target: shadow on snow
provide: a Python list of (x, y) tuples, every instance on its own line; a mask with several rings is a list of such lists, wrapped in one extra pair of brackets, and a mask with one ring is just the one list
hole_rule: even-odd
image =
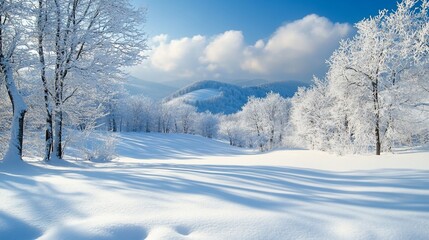
[[(195, 164), (152, 163), (142, 160), (141, 162), (131, 163), (114, 162), (95, 166), (73, 165), (46, 166), (25, 164), (22, 169), (14, 170), (0, 169), (0, 189), (10, 190), (14, 194), (12, 198), (29, 207), (32, 212), (46, 213), (43, 218), (55, 220), (55, 216), (85, 216), (72, 201), (87, 199), (91, 197), (89, 193), (64, 191), (65, 186), (52, 181), (40, 181), (41, 177), (56, 177), (87, 182), (103, 190), (122, 195), (137, 193), (148, 198), (156, 196), (156, 201), (174, 202), (171, 196), (193, 195), (205, 196), (249, 208), (270, 211), (280, 211), (299, 210), (299, 206), (306, 204), (333, 204), (342, 207), (360, 207), (376, 209), (421, 212), (429, 212), (429, 170), (389, 169), (346, 172), (336, 172), (308, 169), (274, 166), (209, 165)], [(208, 143), (199, 138), (177, 137), (170, 140), (148, 135), (140, 137), (124, 135), (119, 144), (120, 156), (144, 159), (184, 159), (207, 155), (242, 155), (246, 152), (215, 141)], [(40, 234), (37, 229), (15, 216), (0, 211), (0, 235), (16, 233), (18, 229), (24, 229), (22, 238), (34, 238)], [(55, 215), (49, 215), (55, 209)], [(5, 227), (2, 222), (10, 224)]]
[(118, 136), (118, 145), (117, 149), (119, 156), (140, 159), (194, 159), (200, 156), (226, 156), (247, 154), (248, 152), (241, 148), (230, 146), (222, 142), (205, 138), (200, 136), (184, 134), (170, 134), (148, 133), (124, 133)]
[[(143, 164), (137, 163), (118, 168), (114, 167), (55, 169), (50, 169), (36, 166), (28, 167), (25, 171), (13, 173), (0, 173), (0, 188), (7, 189), (18, 193), (17, 199), (25, 199), (36, 211), (42, 211), (52, 197), (52, 206), (60, 209), (70, 205), (65, 203), (68, 198), (67, 194), (71, 197), (77, 197), (79, 193), (65, 193), (60, 191), (49, 183), (35, 182), (33, 178), (40, 175), (53, 176), (58, 175), (70, 179), (85, 180), (105, 190), (114, 191), (120, 194), (126, 194), (132, 192), (143, 192), (146, 197), (152, 193), (165, 194), (165, 201), (171, 201), (170, 194), (185, 194), (209, 196), (222, 200), (252, 208), (275, 211), (281, 210), (286, 206), (300, 205), (304, 203), (324, 204), (328, 203), (371, 208), (410, 211), (429, 212), (429, 171), (388, 169), (375, 171), (335, 172), (308, 169), (281, 167), (261, 166), (166, 164)], [(24, 185), (36, 187), (32, 195), (37, 198), (26, 199), (27, 188), (19, 189)], [(69, 209), (64, 211), (73, 211)]]

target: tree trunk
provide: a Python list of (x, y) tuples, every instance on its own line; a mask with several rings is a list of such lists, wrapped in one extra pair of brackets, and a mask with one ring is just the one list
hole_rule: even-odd
[(377, 114), (377, 121), (375, 130), (376, 144), (376, 155), (380, 155), (381, 153), (381, 141), (380, 136), (379, 121), (379, 117)]
[(120, 116), (119, 130), (119, 132), (120, 132), (124, 131), (122, 129), (123, 122), (122, 124), (123, 120), (123, 118), (124, 117)]
[(376, 78), (376, 80), (372, 82), (373, 92), (373, 99), (375, 115), (375, 130), (376, 150), (376, 155), (380, 155), (381, 153), (381, 146), (380, 127), (380, 109), (379, 105), (378, 88), (378, 81)]
[(50, 155), (52, 150), (53, 136), (52, 115), (48, 107), (47, 109), (46, 123), (45, 140), (45, 152), (44, 161), (49, 161), (50, 159)]
[(113, 132), (117, 132), (117, 128), (116, 119), (115, 118), (117, 117), (113, 116), (112, 119), (112, 130)]
[[(62, 159), (62, 154), (63, 156), (62, 149), (62, 125), (63, 123), (62, 110), (58, 110), (55, 114), (55, 126), (53, 146), (53, 150), (54, 154), (57, 159)], [(59, 106), (56, 107), (59, 108)]]
[(12, 104), (13, 112), (11, 131), (11, 133), (8, 150), (4, 158), (4, 162), (15, 162), (22, 159), (23, 134), (24, 130), (24, 119), (27, 107), (22, 97), (18, 91), (14, 82), (12, 70), (9, 62), (0, 52), (0, 64), (1, 68), (4, 78), (9, 97)]
[(61, 31), (62, 33), (61, 24), (61, 17), (62, 17), (60, 9), (59, 2), (55, 0), (56, 10), (56, 22), (55, 49), (56, 58), (55, 69), (55, 73), (54, 88), (55, 94), (53, 97), (53, 102), (55, 103), (53, 127), (54, 132), (53, 137), (53, 149), (54, 156), (58, 159), (62, 159), (62, 106), (63, 78), (63, 74), (62, 67), (64, 55), (64, 48), (62, 40)]
[(271, 133), (270, 140), (269, 139), (270, 144), (270, 148), (273, 149), (274, 145), (274, 129), (272, 129), (270, 133)]
[(45, 28), (46, 19), (47, 17), (46, 12), (43, 11), (43, 0), (38, 0), (39, 5), (38, 26), (38, 47), (39, 61), (41, 66), (40, 70), (41, 78), (44, 90), (44, 99), (45, 105), (46, 115), (45, 146), (45, 152), (44, 161), (50, 161), (50, 156), (52, 149), (53, 136), (52, 119), (52, 110), (50, 106), (49, 97), (49, 92), (47, 80), (46, 75), (46, 66), (45, 61), (43, 44)]
[(145, 129), (146, 127), (146, 132), (149, 133), (150, 131), (149, 124), (150, 126), (149, 121), (150, 120), (146, 120), (146, 124)]

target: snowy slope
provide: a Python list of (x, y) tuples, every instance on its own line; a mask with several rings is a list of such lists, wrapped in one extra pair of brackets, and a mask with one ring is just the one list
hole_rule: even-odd
[(195, 103), (199, 101), (207, 101), (214, 100), (222, 96), (222, 92), (220, 90), (216, 89), (212, 89), (208, 88), (209, 89), (201, 89), (187, 93), (181, 96), (174, 99), (175, 100), (184, 101), (188, 103)]
[(86, 163), (71, 159), (68, 164), (46, 165), (33, 161), (31, 165), (17, 170), (8, 170), (0, 167), (0, 239), (213, 239), (427, 239), (429, 231), (429, 154), (427, 150), (402, 151), (395, 154), (387, 154), (380, 156), (336, 156), (314, 151), (298, 150), (281, 150), (265, 154), (234, 148), (221, 142), (205, 139), (199, 136), (128, 133), (119, 136), (118, 150), (119, 158), (109, 163)]

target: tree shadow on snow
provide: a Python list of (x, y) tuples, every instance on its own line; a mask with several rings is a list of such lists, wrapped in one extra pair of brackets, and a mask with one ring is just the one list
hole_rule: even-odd
[[(0, 168), (0, 189), (13, 192), (13, 196), (4, 197), (0, 195), (0, 201), (3, 206), (13, 203), (12, 204), (19, 207), (20, 211), (34, 214), (44, 222), (50, 222), (53, 224), (60, 220), (57, 216), (68, 217), (81, 217), (86, 215), (77, 208), (80, 206), (75, 206), (71, 203), (77, 198), (80, 199), (86, 196), (80, 192), (68, 192), (66, 186), (57, 186), (50, 182), (38, 181), (35, 177), (55, 178), (57, 174), (61, 174), (61, 172), (40, 166), (28, 164), (22, 164), (19, 168), (3, 169)], [(13, 216), (6, 212), (0, 210), (0, 239), (35, 239), (42, 234), (41, 230), (33, 226), (36, 222), (27, 223), (26, 221), (18, 216)]]
[[(45, 197), (58, 198), (62, 200), (52, 199), (52, 203), (61, 208), (68, 196), (49, 185), (44, 186), (34, 182), (31, 177), (39, 174), (50, 175), (59, 175), (73, 179), (87, 180), (102, 189), (124, 195), (132, 193), (140, 193), (144, 196), (150, 197), (155, 194), (166, 196), (156, 201), (174, 201), (170, 197), (179, 194), (208, 196), (221, 200), (251, 208), (275, 211), (281, 210), (287, 207), (298, 206), (304, 203), (323, 204), (337, 204), (341, 205), (391, 210), (398, 210), (422, 212), (429, 212), (429, 171), (398, 169), (387, 169), (374, 171), (336, 172), (298, 168), (263, 166), (166, 164), (146, 164), (136, 165), (132, 168), (95, 168), (47, 169), (41, 168), (25, 174), (6, 178), (0, 174), (0, 188), (15, 188), (9, 182), (18, 182), (44, 188), (38, 199), (28, 200), (35, 209), (43, 210), (43, 202)], [(25, 191), (22, 191), (18, 198), (25, 198)], [(69, 193), (72, 198), (78, 193)]]
[[(60, 181), (56, 181), (55, 177), (90, 183), (99, 189), (120, 196), (127, 196), (141, 198), (151, 201), (168, 204), (178, 201), (192, 201), (202, 196), (249, 208), (249, 210), (260, 210), (280, 212), (299, 211), (300, 207), (309, 204), (319, 206), (332, 205), (339, 208), (358, 207), (377, 210), (389, 210), (425, 213), (429, 213), (429, 170), (385, 169), (344, 172), (339, 172), (278, 166), (257, 166), (193, 164), (153, 163), (148, 161), (133, 163), (116, 163), (96, 165), (89, 167), (73, 165), (50, 166), (29, 164), (19, 170), (7, 171), (0, 169), (0, 188), (13, 193), (13, 200), (46, 221), (56, 222), (58, 217), (82, 218), (86, 216), (75, 202), (90, 201), (92, 193), (76, 190), (71, 191)], [(17, 233), (22, 235), (19, 239), (35, 238), (40, 232), (30, 224), (7, 212), (0, 212), (0, 236), (8, 236)], [(328, 212), (322, 207), (319, 211), (328, 216), (346, 214), (345, 212)], [(164, 158), (174, 157), (177, 153), (169, 152), (163, 154)], [(139, 230), (137, 236), (147, 234)], [(3, 222), (7, 222), (6, 228), (1, 228)], [(122, 232), (118, 230), (117, 234), (121, 236)], [(306, 215), (305, 210), (299, 214)]]
[(118, 136), (117, 152), (118, 151), (119, 156), (140, 159), (194, 159), (199, 157), (197, 156), (225, 156), (249, 154), (249, 152), (241, 148), (231, 146), (222, 142), (205, 138), (200, 136), (193, 136), (185, 134), (174, 134), (144, 133), (125, 133)]
[(37, 227), (32, 226), (24, 221), (17, 218), (1, 211), (0, 212), (0, 235), (2, 239), (23, 239), (21, 240), (30, 239), (35, 239), (41, 235), (41, 231), (36, 228)]
[[(167, 192), (176, 192), (210, 196), (248, 207), (276, 211), (287, 206), (299, 205), (305, 203), (323, 204), (328, 203), (352, 206), (397, 210), (425, 212), (429, 212), (429, 171), (398, 170), (366, 171), (340, 173), (315, 170), (280, 167), (256, 166), (186, 165), (178, 165), (160, 164), (146, 167), (150, 169), (168, 170), (174, 173), (182, 173), (190, 178), (177, 177), (157, 176), (146, 179), (144, 185), (152, 190), (160, 189)], [(208, 179), (206, 180), (193, 180), (195, 179)]]

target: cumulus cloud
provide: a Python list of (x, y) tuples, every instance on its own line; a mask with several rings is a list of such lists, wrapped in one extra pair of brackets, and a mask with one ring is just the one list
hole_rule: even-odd
[(251, 45), (246, 45), (244, 34), (240, 31), (227, 31), (216, 36), (210, 37), (200, 35), (178, 39), (169, 39), (167, 35), (159, 35), (151, 38), (151, 48), (148, 60), (141, 65), (131, 69), (131, 73), (143, 79), (160, 81), (165, 80), (178, 80), (182, 79), (191, 80), (215, 79), (262, 78), (269, 80), (294, 80), (309, 81), (313, 74), (322, 74), (326, 69), (325, 61), (337, 46), (340, 39), (348, 36), (352, 31), (352, 27), (346, 23), (333, 23), (327, 18), (312, 14), (298, 20), (283, 24), (266, 40), (262, 39)]
[(298, 77), (302, 73), (313, 71), (317, 71), (317, 69), (324, 65), (324, 60), (337, 45), (339, 40), (347, 36), (351, 31), (351, 27), (347, 24), (332, 23), (326, 18), (312, 14), (307, 16), (302, 19), (283, 25), (270, 37), (266, 44), (262, 41), (258, 41), (254, 46), (247, 47), (245, 50), (245, 56), (242, 66), (243, 69), (251, 72), (265, 74), (283, 74), (286, 76), (293, 76)]
[(192, 75), (193, 68), (199, 65), (198, 59), (202, 52), (206, 46), (206, 41), (205, 37), (198, 35), (191, 38), (187, 38), (175, 39), (168, 41), (167, 35), (160, 35), (153, 38), (153, 43), (154, 47), (151, 53), (149, 58), (151, 66), (156, 69), (165, 72), (171, 72), (175, 71), (181, 76), (185, 76)]
[(212, 71), (221, 70), (225, 70), (230, 73), (234, 72), (238, 69), (240, 65), (240, 61), (242, 61), (244, 44), (244, 38), (242, 32), (238, 31), (227, 31), (215, 37), (206, 47), (201, 58), (200, 59), (202, 63), (208, 64), (208, 70)]

